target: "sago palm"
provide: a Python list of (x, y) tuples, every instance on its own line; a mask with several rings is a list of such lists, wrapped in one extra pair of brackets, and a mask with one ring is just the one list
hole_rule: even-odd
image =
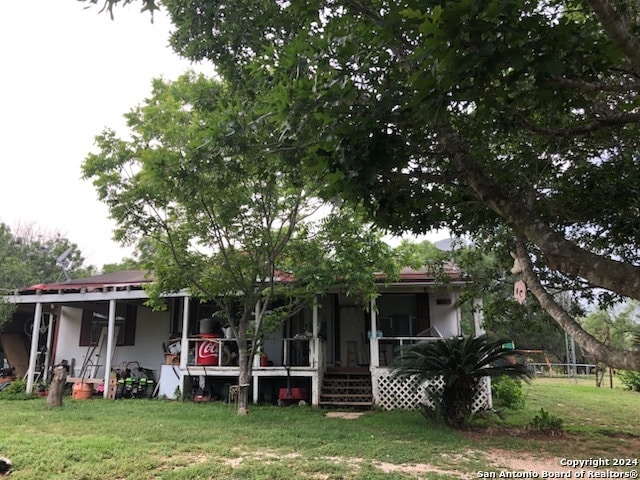
[(445, 386), (441, 393), (431, 391), (437, 397), (432, 399), (441, 408), (444, 421), (452, 427), (459, 428), (466, 426), (472, 412), (473, 402), (482, 378), (487, 377), (493, 378), (503, 375), (518, 378), (527, 378), (528, 374), (524, 365), (510, 363), (506, 357), (513, 355), (513, 351), (504, 347), (505, 340), (490, 340), (485, 336), (441, 339), (434, 342), (423, 342), (404, 347), (401, 355), (392, 365), (392, 375), (401, 378), (413, 378), (419, 382), (423, 382), (441, 377)]

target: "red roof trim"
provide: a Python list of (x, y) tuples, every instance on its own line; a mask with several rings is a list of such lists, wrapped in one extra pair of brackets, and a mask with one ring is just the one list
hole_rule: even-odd
[[(20, 294), (32, 294), (39, 292), (73, 293), (78, 292), (93, 292), (109, 290), (113, 291), (130, 289), (135, 290), (141, 289), (146, 285), (153, 282), (153, 277), (149, 272), (140, 270), (130, 270), (117, 272), (81, 279), (72, 280), (65, 283), (43, 284), (37, 284), (21, 290)], [(406, 283), (416, 283), (420, 282), (435, 283), (437, 276), (430, 273), (425, 269), (416, 270), (409, 268), (403, 268), (400, 273), (398, 281)], [(444, 267), (444, 275), (455, 281), (467, 281), (458, 267), (450, 264)], [(277, 280), (281, 282), (291, 282), (295, 278), (290, 274), (283, 271), (277, 271)], [(388, 279), (384, 273), (379, 273), (374, 275), (376, 283), (383, 283)]]

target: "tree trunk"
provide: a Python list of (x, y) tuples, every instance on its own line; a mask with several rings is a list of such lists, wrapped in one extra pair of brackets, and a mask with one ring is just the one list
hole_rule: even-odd
[(238, 363), (239, 367), (239, 374), (238, 381), (239, 389), (238, 393), (237, 414), (242, 416), (248, 414), (248, 406), (249, 402), (248, 398), (252, 369), (252, 359), (249, 355), (249, 350), (247, 346), (246, 335), (246, 328), (239, 328), (237, 338), (239, 359)]
[(62, 402), (64, 389), (66, 382), (66, 369), (62, 366), (58, 366), (53, 371), (53, 377), (48, 392), (46, 403), (47, 407), (62, 407)]

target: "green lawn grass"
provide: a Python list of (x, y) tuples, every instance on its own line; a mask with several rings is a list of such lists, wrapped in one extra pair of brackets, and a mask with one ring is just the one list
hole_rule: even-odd
[[(321, 479), (432, 478), (474, 478), (475, 471), (493, 469), (485, 453), (494, 450), (571, 458), (606, 457), (638, 455), (640, 444), (640, 394), (559, 380), (537, 380), (525, 386), (526, 408), (501, 421), (498, 417), (485, 418), (470, 431), (460, 432), (427, 423), (420, 413), (406, 411), (370, 412), (355, 420), (327, 418), (324, 411), (305, 407), (253, 406), (248, 417), (236, 417), (233, 406), (222, 403), (183, 403), (158, 400), (78, 401), (66, 398), (62, 409), (46, 409), (43, 399), (15, 401), (1, 400), (0, 455), (10, 458), (15, 466), (11, 479), (207, 479), (211, 478), (258, 479), (316, 478)], [(562, 438), (533, 435), (524, 428), (541, 408), (563, 419), (567, 434)], [(416, 473), (407, 468), (386, 473), (385, 464), (400, 466), (423, 464), (438, 467), (429, 472)]]

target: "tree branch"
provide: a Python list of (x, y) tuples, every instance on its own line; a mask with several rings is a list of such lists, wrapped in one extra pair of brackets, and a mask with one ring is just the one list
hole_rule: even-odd
[(635, 93), (640, 87), (640, 83), (634, 82), (626, 84), (621, 82), (620, 84), (614, 84), (602, 82), (597, 83), (561, 77), (554, 77), (554, 81), (559, 84), (567, 86), (577, 90), (592, 92), (628, 93)]
[(518, 115), (523, 124), (531, 131), (539, 134), (557, 137), (573, 137), (590, 133), (606, 128), (610, 128), (632, 124), (640, 123), (640, 112), (611, 115), (605, 115), (596, 119), (594, 122), (566, 129), (549, 129), (540, 127), (531, 122), (525, 117)]
[(593, 355), (597, 361), (603, 362), (611, 367), (629, 370), (640, 371), (640, 352), (634, 352), (615, 348), (605, 345), (583, 329), (579, 323), (575, 321), (543, 286), (534, 271), (532, 263), (523, 237), (519, 236), (516, 240), (517, 257), (521, 266), (523, 278), (528, 288), (538, 300), (541, 305), (564, 330), (586, 351)]
[(507, 224), (540, 248), (550, 268), (578, 278), (584, 278), (593, 285), (616, 292), (623, 296), (640, 300), (640, 266), (617, 261), (591, 252), (566, 239), (563, 233), (555, 230), (534, 210), (534, 205), (528, 205), (522, 195), (514, 196), (495, 181), (476, 162), (468, 146), (458, 135), (450, 125), (442, 125), (442, 142), (461, 179), (466, 182), (483, 203), (505, 220)]
[(640, 73), (640, 44), (635, 36), (631, 33), (628, 25), (626, 19), (618, 13), (608, 0), (587, 0), (607, 34), (621, 49), (632, 65), (635, 71)]

